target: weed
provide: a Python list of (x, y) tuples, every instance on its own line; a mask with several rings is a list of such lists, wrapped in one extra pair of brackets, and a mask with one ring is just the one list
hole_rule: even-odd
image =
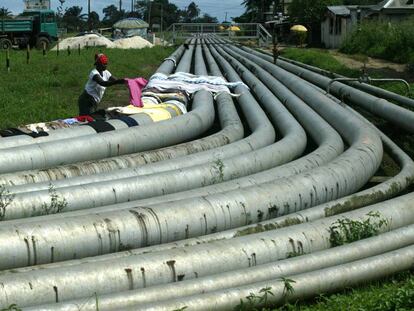
[[(247, 296), (246, 297), (246, 301), (240, 300), (240, 304), (236, 306), (235, 306), (234, 310), (239, 311), (245, 311), (249, 310), (252, 311), (263, 310), (267, 310), (269, 297), (274, 295), (271, 290), (273, 288), (269, 287), (264, 287), (266, 288), (262, 288), (259, 292), (258, 295), (251, 293)], [(257, 306), (263, 306), (265, 309), (259, 308), (258, 310)]]
[(218, 175), (218, 177), (214, 179), (213, 183), (217, 183), (225, 181), (224, 180), (224, 167), (225, 167), (223, 162), (221, 159), (217, 159), (214, 163), (214, 169)]
[(339, 219), (329, 228), (330, 236), (329, 240), (332, 247), (343, 245), (349, 243), (370, 237), (377, 235), (382, 227), (388, 225), (388, 221), (380, 216), (379, 212), (371, 212), (366, 215), (370, 216), (364, 220), (352, 220), (347, 218)]
[(41, 208), (42, 208), (43, 215), (46, 215), (59, 213), (63, 211), (67, 206), (67, 202), (65, 198), (60, 197), (56, 192), (56, 190), (52, 184), (50, 184), (48, 189), (50, 198), (50, 202), (48, 205), (47, 203), (43, 203)]
[(271, 287), (265, 287), (267, 288), (262, 288), (259, 292), (259, 294), (262, 294), (260, 300), (261, 303), (262, 301), (265, 308), (268, 306), (268, 300), (269, 296), (274, 296), (274, 295), (271, 291)]
[(188, 308), (187, 306), (183, 306), (183, 307), (172, 310), (174, 311), (182, 311)]
[(293, 294), (294, 293), (294, 289), (292, 283), (296, 283), (297, 282), (292, 279), (286, 278), (285, 277), (281, 277), (280, 279), (284, 284), (284, 288), (283, 293), (285, 298), (289, 295)]
[(6, 212), (7, 207), (10, 205), (13, 200), (15, 196), (15, 195), (10, 193), (5, 187), (4, 185), (0, 185), (0, 221), (3, 220), (4, 220)]

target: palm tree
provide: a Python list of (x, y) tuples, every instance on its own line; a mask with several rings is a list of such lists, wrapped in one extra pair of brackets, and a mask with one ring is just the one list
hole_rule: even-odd
[(67, 9), (66, 9), (65, 13), (63, 17), (63, 20), (67, 27), (72, 29), (73, 30), (78, 30), (83, 27), (85, 23), (87, 20), (87, 14), (82, 14), (82, 7), (76, 6), (74, 6)]
[(11, 18), (12, 14), (13, 13), (6, 8), (5, 7), (1, 7), (0, 10), (0, 18)]

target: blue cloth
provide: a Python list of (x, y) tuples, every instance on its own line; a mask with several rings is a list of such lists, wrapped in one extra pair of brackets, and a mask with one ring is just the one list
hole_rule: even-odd
[(128, 127), (132, 127), (137, 126), (139, 125), (137, 121), (134, 119), (130, 117), (126, 116), (121, 116), (117, 118), (115, 118), (122, 121), (128, 125)]

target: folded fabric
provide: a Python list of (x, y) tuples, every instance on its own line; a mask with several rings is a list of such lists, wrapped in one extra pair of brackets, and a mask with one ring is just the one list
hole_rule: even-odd
[(180, 102), (176, 100), (169, 100), (164, 103), (166, 104), (176, 106), (180, 111), (181, 113), (179, 114), (185, 114), (187, 113), (187, 109), (185, 105)]
[(170, 100), (174, 100), (179, 101), (185, 105), (187, 105), (188, 101), (188, 95), (181, 91), (173, 93), (164, 93), (150, 92), (146, 90), (142, 92), (142, 97), (151, 97), (156, 99), (159, 103), (164, 102)]
[(75, 117), (78, 121), (83, 122), (93, 122), (94, 120), (91, 116), (87, 115), (81, 115), (83, 116), (79, 116)]
[(141, 98), (142, 89), (146, 86), (148, 82), (146, 79), (142, 78), (137, 78), (133, 79), (126, 79), (126, 83), (129, 89), (130, 97), (130, 103), (134, 106), (139, 107), (143, 107), (142, 103)]
[(46, 125), (46, 123), (37, 123), (35, 124), (31, 124), (26, 126), (26, 128), (33, 132), (38, 133), (36, 132), (42, 131), (46, 132), (50, 130), (49, 129)]
[(205, 90), (214, 93), (225, 92), (231, 94), (229, 87), (230, 88), (234, 88), (241, 85), (247, 87), (244, 83), (240, 81), (236, 82), (227, 82), (224, 78), (215, 76), (198, 76), (181, 72), (170, 75), (166, 75), (161, 73), (157, 73), (153, 75), (147, 85), (147, 88), (154, 88), (159, 90), (172, 89), (170, 88), (176, 89), (183, 90), (191, 94), (201, 90)]
[(181, 110), (174, 105), (168, 104), (158, 104), (145, 107), (136, 107), (131, 105), (124, 107), (113, 107), (106, 109), (109, 111), (115, 111), (120, 114), (129, 115), (133, 115), (143, 113), (148, 115), (155, 122), (163, 120), (171, 119), (171, 113), (165, 108), (170, 108), (174, 110), (178, 115), (182, 115)]
[(71, 125), (79, 123), (79, 120), (76, 118), (67, 118), (69, 119), (65, 119), (61, 120), (62, 122), (66, 124)]

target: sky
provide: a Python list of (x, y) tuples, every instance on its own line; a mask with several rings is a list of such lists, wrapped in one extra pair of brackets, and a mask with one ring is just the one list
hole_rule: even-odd
[[(239, 16), (244, 12), (244, 8), (241, 4), (243, 0), (170, 0), (169, 2), (177, 5), (181, 9), (185, 8), (193, 1), (198, 5), (202, 13), (200, 14), (207, 13), (218, 18), (220, 22), (224, 21), (227, 11), (227, 20), (231, 22), (231, 17), (235, 17)], [(15, 14), (17, 13), (21, 13), (24, 7), (24, 4), (23, 0), (0, 0), (0, 7), (6, 7)], [(102, 9), (107, 6), (113, 4), (119, 7), (119, 0), (91, 0), (91, 10), (95, 11), (102, 16)], [(75, 5), (83, 7), (83, 11), (87, 11), (87, 0), (66, 0), (64, 5), (69, 7)], [(131, 0), (122, 0), (123, 8), (130, 9), (131, 5)], [(52, 5), (52, 9), (56, 9), (59, 3), (59, 0), (51, 0)]]

